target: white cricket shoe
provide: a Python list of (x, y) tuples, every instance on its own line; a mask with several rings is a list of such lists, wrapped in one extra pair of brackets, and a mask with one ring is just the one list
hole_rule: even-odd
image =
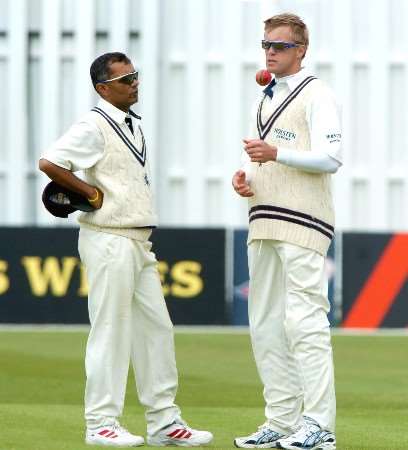
[(277, 440), (276, 447), (281, 449), (298, 450), (336, 450), (336, 442), (335, 435), (329, 431), (323, 430), (315, 420), (304, 415), (304, 424), (300, 427), (298, 431), (286, 437)]
[(87, 445), (95, 445), (119, 447), (135, 447), (143, 445), (144, 441), (143, 437), (134, 435), (124, 428), (119, 425), (119, 423), (114, 423), (116, 424), (101, 427), (94, 429), (87, 429), (85, 441)]
[(191, 428), (181, 420), (178, 420), (153, 435), (147, 435), (147, 444), (151, 446), (170, 446), (193, 447), (205, 445), (209, 443), (213, 438), (212, 432), (196, 430)]
[(283, 437), (284, 435), (271, 429), (267, 422), (257, 428), (259, 430), (250, 435), (243, 437), (237, 437), (234, 441), (234, 445), (239, 448), (276, 448), (276, 444), (277, 440)]

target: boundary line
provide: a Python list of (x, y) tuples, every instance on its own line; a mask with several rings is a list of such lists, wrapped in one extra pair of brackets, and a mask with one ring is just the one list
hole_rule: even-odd
[[(75, 332), (89, 332), (89, 325), (67, 324), (0, 324), (0, 332)], [(186, 325), (176, 325), (174, 328), (176, 334), (249, 334), (249, 328), (246, 326), (228, 326), (221, 325), (217, 326), (211, 325), (206, 326)], [(331, 332), (333, 336), (408, 336), (408, 328), (389, 328), (379, 329), (343, 328), (332, 327)]]

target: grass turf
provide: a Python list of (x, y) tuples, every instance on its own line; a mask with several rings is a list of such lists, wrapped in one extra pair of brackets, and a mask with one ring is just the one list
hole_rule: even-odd
[[(83, 442), (83, 400), (84, 378), (83, 361), (86, 339), (85, 332), (20, 332), (0, 331), (0, 450), (73, 450), (90, 449)], [(335, 357), (337, 399), (338, 403), (337, 432), (338, 450), (408, 450), (408, 337), (382, 336), (334, 336), (333, 341)], [(224, 449), (233, 448), (232, 440), (235, 436), (248, 434), (263, 422), (263, 407), (262, 390), (252, 357), (249, 336), (245, 334), (187, 334), (176, 334), (177, 359), (180, 379), (177, 403), (181, 406), (184, 418), (193, 426), (211, 430), (216, 437), (210, 448)], [(146, 434), (143, 410), (138, 404), (132, 375), (130, 376), (122, 424), (136, 434)]]

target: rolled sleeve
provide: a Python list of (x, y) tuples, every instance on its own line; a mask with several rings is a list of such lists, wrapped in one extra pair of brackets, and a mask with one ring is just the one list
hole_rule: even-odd
[(101, 131), (94, 123), (87, 121), (81, 121), (71, 126), (69, 130), (49, 147), (45, 151), (41, 156), (42, 159), (45, 159), (62, 168), (75, 172), (93, 167), (102, 157), (104, 152), (104, 138)]

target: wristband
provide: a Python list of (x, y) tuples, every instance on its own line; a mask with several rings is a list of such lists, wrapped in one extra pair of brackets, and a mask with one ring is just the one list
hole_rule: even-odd
[(96, 194), (95, 198), (92, 199), (88, 198), (88, 200), (91, 204), (92, 203), (96, 202), (99, 198), (99, 192), (95, 187)]

